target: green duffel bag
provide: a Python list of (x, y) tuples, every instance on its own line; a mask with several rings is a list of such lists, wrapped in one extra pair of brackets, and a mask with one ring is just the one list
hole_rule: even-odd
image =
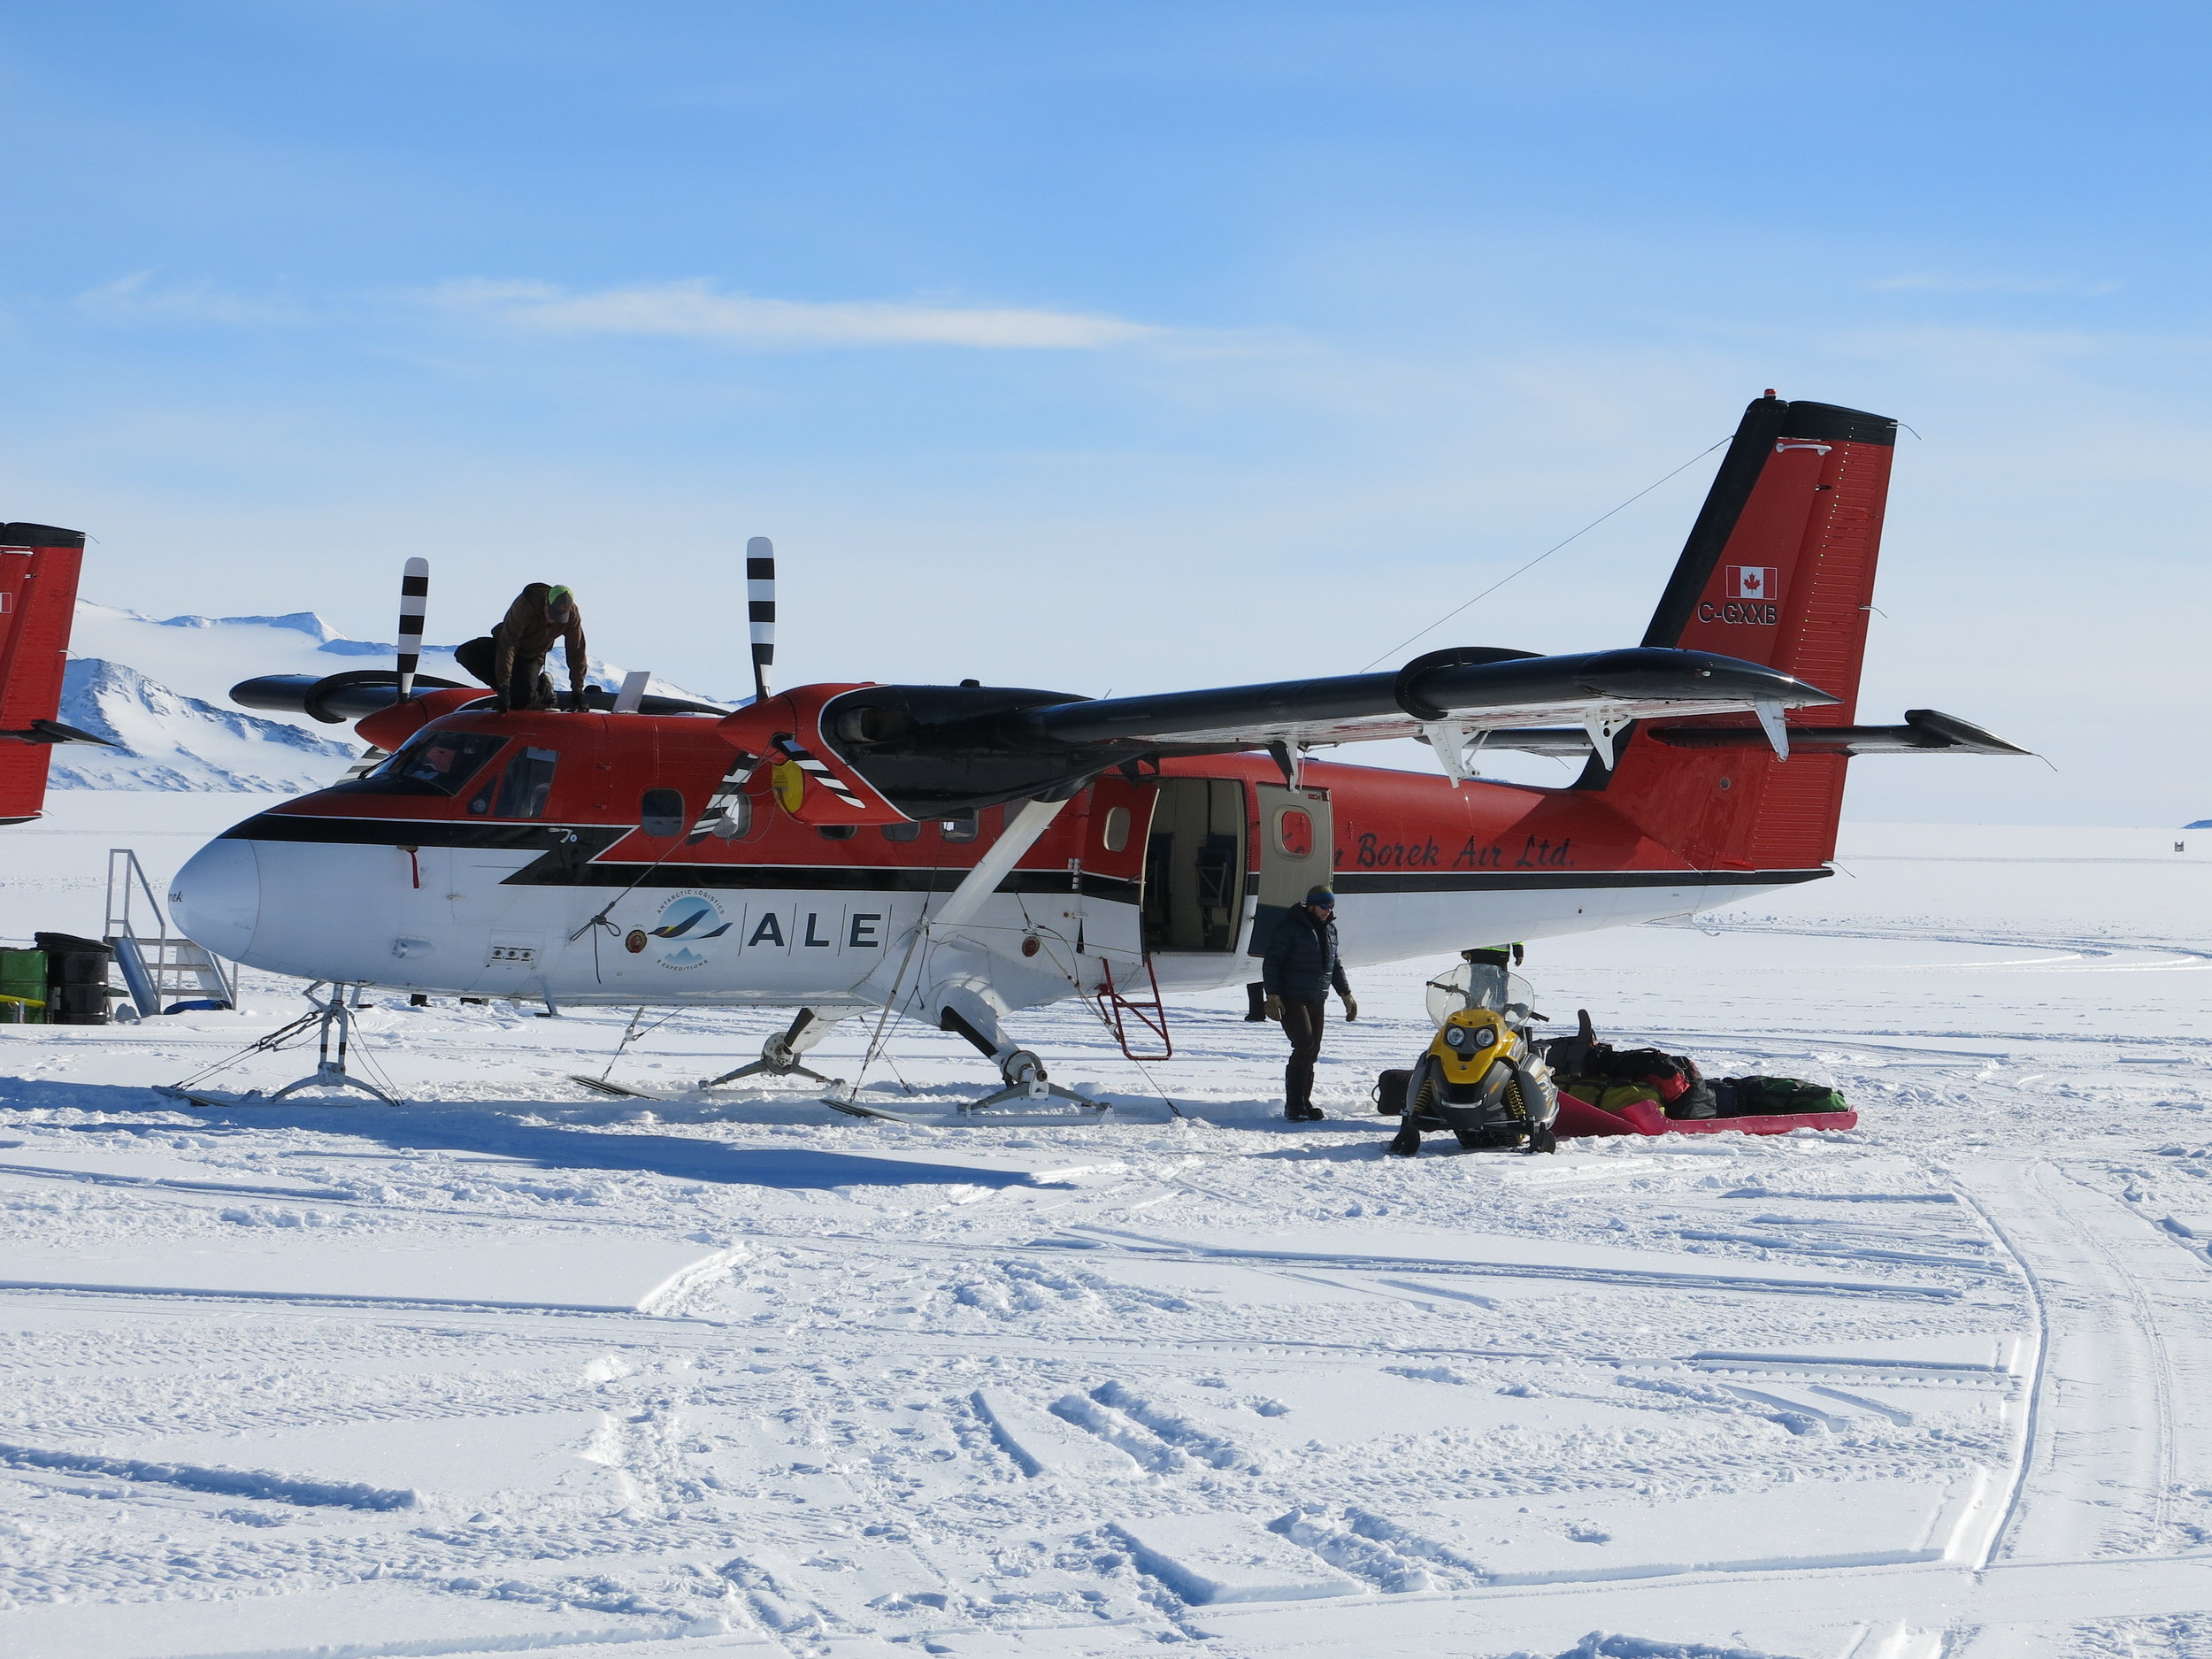
[(1843, 1112), (1850, 1109), (1837, 1089), (1805, 1080), (1778, 1077), (1755, 1076), (1723, 1079), (1717, 1089), (1720, 1117), (1778, 1116), (1793, 1114)]

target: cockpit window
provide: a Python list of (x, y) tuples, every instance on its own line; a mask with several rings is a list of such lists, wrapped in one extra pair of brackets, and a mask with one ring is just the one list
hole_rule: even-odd
[(510, 818), (542, 818), (550, 794), (557, 756), (555, 750), (525, 746), (513, 756), (498, 779), (487, 781), (468, 804), (469, 813)]
[(430, 731), (420, 733), (361, 778), (336, 787), (354, 792), (454, 796), (460, 793), (508, 741), (498, 735), (464, 732)]

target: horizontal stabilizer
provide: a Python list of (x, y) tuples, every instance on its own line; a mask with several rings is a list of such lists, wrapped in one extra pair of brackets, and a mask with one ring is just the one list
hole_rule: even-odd
[[(1792, 749), (1804, 752), (1852, 756), (1924, 753), (1962, 753), (2023, 757), (2032, 753), (1964, 720), (1930, 710), (1908, 710), (1904, 725), (1886, 726), (1791, 727)], [(1767, 737), (1755, 727), (1655, 726), (1647, 729), (1655, 741), (1673, 748), (1706, 749), (1766, 747)]]
[(0, 741), (49, 745), (62, 744), (79, 744), (119, 747), (111, 741), (50, 718), (33, 718), (26, 728), (16, 730), (0, 730)]

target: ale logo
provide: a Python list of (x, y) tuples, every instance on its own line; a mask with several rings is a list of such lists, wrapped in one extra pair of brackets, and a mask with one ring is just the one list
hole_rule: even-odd
[(681, 972), (704, 965), (710, 957), (695, 947), (726, 933), (732, 925), (717, 899), (706, 893), (690, 892), (672, 895), (662, 904), (656, 925), (646, 932), (647, 937), (663, 946), (658, 956), (660, 966)]
[(1760, 601), (1773, 600), (1777, 595), (1778, 570), (1773, 567), (1726, 566), (1727, 598)]

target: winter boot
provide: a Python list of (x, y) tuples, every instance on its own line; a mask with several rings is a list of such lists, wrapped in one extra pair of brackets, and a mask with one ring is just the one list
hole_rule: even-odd
[(1247, 985), (1248, 1009), (1245, 1018), (1248, 1023), (1264, 1023), (1266, 1017), (1264, 1010), (1266, 994), (1263, 981)]

